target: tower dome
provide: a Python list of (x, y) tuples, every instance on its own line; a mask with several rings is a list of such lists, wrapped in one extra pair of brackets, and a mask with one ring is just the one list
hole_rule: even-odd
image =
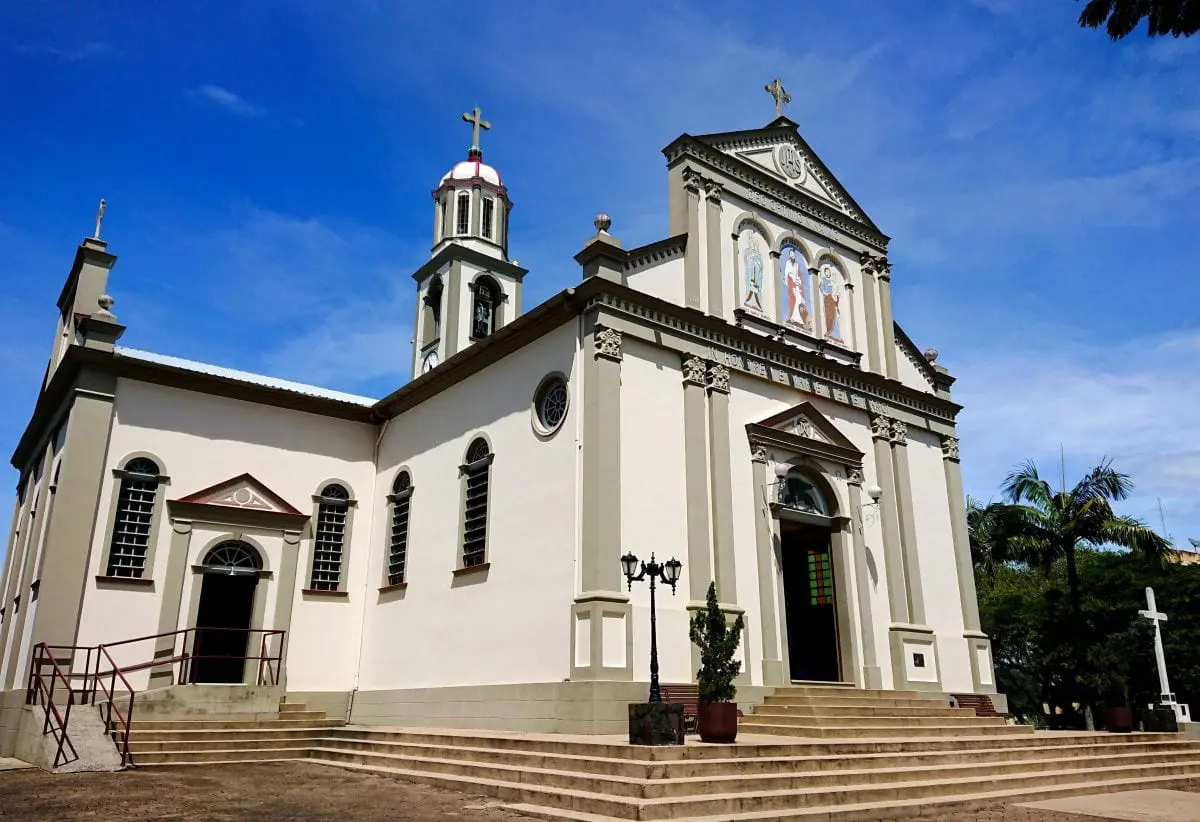
[(477, 107), (462, 119), (473, 126), (472, 141), (466, 160), (459, 162), (443, 176), (432, 194), (435, 202), (434, 256), (448, 244), (460, 245), (507, 262), (508, 216), (512, 206), (499, 171), (484, 162), (480, 141), (481, 130), (487, 130), (491, 127)]

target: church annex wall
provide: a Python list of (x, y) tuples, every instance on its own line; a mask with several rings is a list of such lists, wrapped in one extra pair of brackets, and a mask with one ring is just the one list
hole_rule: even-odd
[[(578, 366), (578, 323), (569, 322), (391, 420), (380, 440), (377, 487), (380, 506), (401, 467), (410, 472), (412, 487), (405, 586), (385, 590), (385, 565), (390, 525), (382, 507), (375, 518), (358, 689), (354, 699), (355, 721), (383, 722), (404, 712), (402, 704), (418, 699), (418, 689), (522, 683), (559, 683), (569, 675), (570, 617), (577, 549), (577, 493), (578, 427), (582, 410)], [(494, 458), (490, 468), (486, 568), (461, 570), (463, 480), (460, 472), (470, 443), (478, 436), (486, 437)], [(570, 396), (566, 418), (554, 434), (544, 436), (533, 427), (533, 396), (544, 376), (556, 372), (566, 377)]]
[[(178, 608), (177, 628), (192, 626), (195, 588), (201, 578), (192, 568), (202, 562), (205, 550), (223, 537), (245, 539), (263, 554), (265, 577), (258, 583), (256, 607), (263, 627), (288, 629), (288, 684), (291, 689), (347, 690), (352, 682), (360, 628), (362, 584), (367, 574), (375, 491), (372, 455), (376, 428), (372, 426), (121, 378), (117, 390), (116, 411), (90, 560), (78, 644), (91, 645), (158, 633), (163, 609)], [(355, 503), (343, 569), (348, 597), (311, 597), (300, 592), (309, 582), (312, 560), (311, 531), (306, 529), (298, 545), (286, 545), (277, 530), (196, 521), (192, 527), (185, 561), (170, 561), (180, 545), (168, 506), (162, 506), (146, 582), (104, 579), (112, 507), (119, 483), (108, 479), (132, 454), (153, 457), (168, 480), (158, 490), (168, 500), (176, 500), (247, 472), (297, 510), (310, 515), (323, 484), (336, 478), (348, 486)], [(119, 649), (118, 663), (144, 662), (153, 649), (150, 642)], [(294, 590), (284, 590), (281, 572), (286, 552), (298, 552)], [(274, 624), (280, 597), (292, 597), (291, 625)]]

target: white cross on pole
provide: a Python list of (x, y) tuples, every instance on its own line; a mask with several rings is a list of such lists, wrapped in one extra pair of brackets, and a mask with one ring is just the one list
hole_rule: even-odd
[(1154, 635), (1155, 653), (1160, 683), (1161, 701), (1166, 704), (1174, 703), (1174, 696), (1170, 691), (1161, 636), (1161, 623), (1167, 621), (1167, 615), (1158, 611), (1157, 612), (1153, 588), (1148, 586), (1145, 590), (1148, 609), (1139, 611), (1139, 615), (1152, 621), (1154, 625)]

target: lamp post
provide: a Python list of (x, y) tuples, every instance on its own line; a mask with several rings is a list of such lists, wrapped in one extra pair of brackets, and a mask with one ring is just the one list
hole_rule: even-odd
[(656, 602), (655, 598), (656, 582), (660, 581), (670, 586), (673, 596), (681, 573), (682, 563), (673, 558), (662, 564), (656, 563), (653, 552), (649, 563), (640, 561), (631, 551), (620, 559), (630, 592), (633, 582), (648, 578), (650, 589), (651, 649), (650, 672), (650, 689), (648, 702), (653, 704), (662, 702), (659, 680), (659, 669), (656, 632)]

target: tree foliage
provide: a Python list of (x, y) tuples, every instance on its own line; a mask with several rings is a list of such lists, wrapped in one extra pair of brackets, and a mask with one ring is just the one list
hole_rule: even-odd
[(731, 625), (718, 603), (715, 581), (710, 583), (706, 598), (706, 608), (694, 615), (690, 623), (690, 638), (700, 649), (701, 664), (697, 676), (699, 702), (732, 702), (736, 695), (734, 680), (741, 670), (741, 662), (734, 659), (744, 627), (743, 617), (739, 614)]
[(1148, 36), (1153, 37), (1169, 35), (1189, 37), (1200, 29), (1200, 2), (1196, 0), (1087, 0), (1079, 18), (1080, 26), (1091, 28), (1105, 27), (1110, 38), (1115, 41), (1130, 35), (1143, 19), (1147, 20)]

